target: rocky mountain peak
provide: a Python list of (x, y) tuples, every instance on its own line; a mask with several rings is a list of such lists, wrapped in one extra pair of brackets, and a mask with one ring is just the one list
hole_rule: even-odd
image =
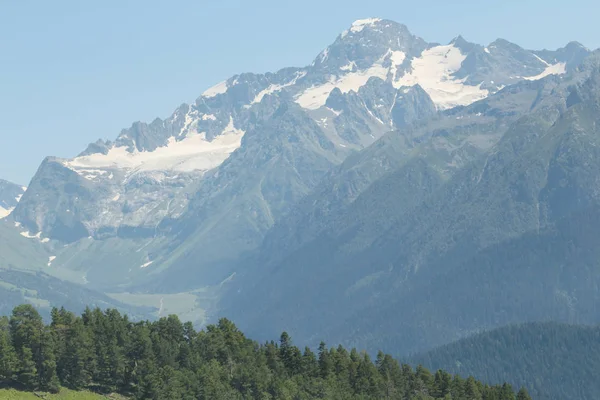
[(460, 35), (456, 37), (449, 43), (455, 47), (460, 49), (463, 54), (467, 54), (475, 49), (479, 45), (466, 41), (462, 35)]
[(402, 52), (406, 55), (415, 55), (426, 48), (427, 44), (424, 40), (413, 35), (405, 25), (393, 21), (376, 18), (356, 20), (351, 26), (337, 37), (334, 43), (325, 49), (316, 59), (313, 65), (317, 70), (336, 71), (349, 65), (354, 65), (359, 69), (367, 68), (391, 51)]

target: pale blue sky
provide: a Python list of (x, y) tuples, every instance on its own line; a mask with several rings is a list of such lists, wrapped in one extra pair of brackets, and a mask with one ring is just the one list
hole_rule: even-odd
[(72, 157), (98, 138), (114, 139), (122, 129), (137, 120), (149, 121), (157, 117), (167, 117), (181, 102), (191, 102), (205, 89), (235, 73), (274, 71), (284, 66), (305, 66), (357, 18), (382, 17), (406, 24), (412, 32), (430, 41), (447, 42), (460, 33), (469, 41), (486, 44), (501, 36), (528, 48), (557, 48), (574, 39), (591, 48), (600, 47), (598, 28), (599, 2), (591, 0), (558, 1), (554, 0), (509, 0), (495, 1), (473, 0), (343, 0), (253, 0), (112, 0), (94, 1), (72, 0), (0, 0), (0, 177), (24, 184), (28, 182), (45, 156)]

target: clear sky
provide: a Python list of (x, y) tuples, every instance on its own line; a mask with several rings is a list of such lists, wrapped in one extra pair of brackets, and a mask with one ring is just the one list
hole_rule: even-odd
[(45, 156), (73, 157), (98, 138), (113, 139), (135, 120), (150, 121), (156, 117), (166, 118), (180, 103), (192, 101), (210, 86), (236, 73), (273, 71), (282, 67), (306, 65), (356, 19), (371, 17), (387, 18), (406, 24), (413, 33), (429, 41), (446, 43), (459, 34), (471, 41), (485, 45), (500, 36), (528, 48), (557, 48), (574, 39), (591, 48), (600, 48), (598, 21), (600, 2), (592, 0), (557, 1), (553, 0), (410, 0), (119, 0), (86, 1), (81, 0), (0, 0), (0, 177), (26, 185)]

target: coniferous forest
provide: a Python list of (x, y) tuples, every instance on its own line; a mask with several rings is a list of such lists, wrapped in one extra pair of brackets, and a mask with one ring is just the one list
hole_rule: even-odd
[(553, 322), (538, 322), (512, 325), (480, 333), (437, 348), (410, 358), (410, 365), (421, 365), (467, 376), (472, 375), (487, 382), (508, 382), (518, 387), (525, 386), (533, 398), (541, 400), (583, 400), (599, 398), (600, 384), (595, 374), (600, 368), (600, 326), (571, 325)]
[(433, 373), (422, 367), (414, 369), (380, 352), (373, 361), (367, 353), (341, 348), (329, 348), (322, 342), (317, 352), (294, 346), (288, 334), (284, 332), (278, 341), (260, 344), (245, 337), (232, 322), (224, 319), (197, 332), (190, 323), (182, 323), (175, 315), (155, 321), (133, 322), (115, 310), (86, 309), (80, 317), (63, 309), (53, 309), (50, 324), (45, 324), (36, 309), (28, 304), (14, 308), (11, 317), (0, 317), (0, 384), (4, 387), (33, 391), (59, 392), (61, 387), (77, 390), (90, 390), (102, 393), (118, 393), (134, 399), (359, 399), (412, 399), (523, 400), (531, 398), (523, 388), (517, 394), (509, 384), (493, 386), (485, 385), (471, 377), (464, 378), (441, 371)]

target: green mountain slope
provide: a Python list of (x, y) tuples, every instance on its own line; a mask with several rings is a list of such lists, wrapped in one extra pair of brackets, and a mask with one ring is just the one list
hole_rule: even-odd
[[(514, 322), (553, 318), (565, 321), (569, 312), (584, 322), (597, 322), (597, 315), (588, 311), (594, 307), (595, 296), (587, 290), (597, 265), (576, 263), (570, 253), (570, 247), (581, 247), (581, 253), (596, 252), (582, 232), (592, 232), (589, 241), (597, 238), (591, 221), (595, 221), (599, 177), (600, 75), (597, 57), (591, 57), (583, 68), (564, 78), (550, 77), (529, 87), (537, 91), (528, 107), (522, 108), (523, 87), (508, 87), (500, 107), (491, 107), (488, 99), (470, 106), (465, 112), (499, 115), (518, 115), (506, 127), (499, 142), (480, 157), (451, 173), (439, 187), (407, 183), (403, 178), (410, 176), (400, 165), (396, 174), (386, 174), (360, 195), (366, 198), (373, 192), (369, 202), (354, 201), (357, 207), (346, 218), (351, 229), (322, 229), (297, 249), (273, 263), (260, 262), (256, 270), (263, 271), (254, 286), (237, 288), (238, 294), (227, 308), (228, 315), (239, 317), (244, 327), (257, 336), (274, 328), (273, 323), (307, 341), (315, 340), (315, 332), (333, 340), (368, 348), (381, 347), (399, 354), (427, 349), (481, 330)], [(437, 152), (440, 148), (425, 141), (418, 155), (427, 166), (440, 174)], [(481, 134), (482, 125), (473, 123), (462, 137), (471, 137)], [(555, 277), (536, 298), (539, 277)], [(542, 250), (551, 244), (556, 248), (554, 258), (546, 259)], [(522, 292), (517, 306), (504, 292)], [(369, 221), (385, 221), (379, 230), (369, 226)], [(450, 138), (461, 138), (455, 129), (443, 132)], [(572, 271), (571, 280), (559, 278), (565, 269)], [(569, 220), (577, 221), (581, 231), (569, 229)], [(566, 311), (561, 299), (580, 299), (570, 302)], [(380, 213), (377, 217), (362, 219), (362, 215), (375, 215), (373, 209)], [(531, 310), (522, 306), (533, 300)], [(494, 265), (481, 264), (481, 258)], [(548, 302), (549, 295), (557, 301)]]
[(439, 368), (463, 375), (472, 375), (486, 382), (502, 382), (507, 381), (514, 385), (525, 385), (534, 399), (560, 399), (581, 400), (595, 398), (600, 388), (600, 383), (595, 377), (595, 373), (600, 367), (600, 327), (578, 326), (555, 323), (528, 323), (499, 328), (492, 331), (481, 333), (412, 357), (411, 362), (416, 365), (421, 364), (429, 368)]
[(71, 310), (82, 311), (86, 305), (102, 307), (112, 307), (129, 313), (136, 318), (147, 318), (156, 310), (152, 307), (142, 307), (130, 306), (115, 300), (102, 293), (72, 282), (76, 278), (71, 274), (66, 274), (64, 270), (59, 271), (52, 267), (53, 254), (58, 254), (47, 244), (34, 237), (30, 238), (24, 236), (12, 227), (14, 223), (7, 220), (0, 220), (0, 314), (5, 314), (18, 304), (27, 303), (34, 304), (45, 317), (49, 317), (50, 310), (52, 306), (65, 307)]

